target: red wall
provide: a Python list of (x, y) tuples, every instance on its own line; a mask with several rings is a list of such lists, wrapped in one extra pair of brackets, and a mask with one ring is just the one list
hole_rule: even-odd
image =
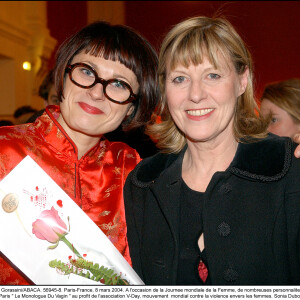
[(170, 28), (173, 25), (188, 17), (200, 15), (211, 16), (218, 11), (222, 13), (235, 27), (249, 47), (253, 56), (255, 72), (257, 97), (260, 96), (264, 85), (271, 81), (287, 79), (291, 77), (300, 77), (300, 2), (296, 1), (187, 1), (125, 1), (126, 13), (126, 23), (140, 32), (158, 49), (163, 36)]
[[(79, 30), (87, 24), (87, 1), (47, 1), (47, 9), (48, 27), (50, 31), (50, 35), (55, 38), (58, 42), (57, 43), (56, 50), (63, 41), (72, 34)], [(55, 60), (55, 50), (49, 63), (49, 68), (53, 68)]]
[[(253, 56), (255, 72), (257, 97), (260, 96), (264, 85), (271, 81), (287, 79), (293, 77), (300, 77), (300, 1), (201, 1), (125, 1), (125, 12), (126, 24), (136, 29), (142, 34), (158, 49), (164, 34), (175, 24), (188, 17), (199, 15), (211, 16), (219, 11), (230, 20), (248, 45)], [(48, 11), (48, 25), (51, 35), (58, 40), (58, 46), (67, 37), (87, 24), (87, 1), (47, 1)], [(50, 62), (50, 68), (54, 63), (54, 55)]]

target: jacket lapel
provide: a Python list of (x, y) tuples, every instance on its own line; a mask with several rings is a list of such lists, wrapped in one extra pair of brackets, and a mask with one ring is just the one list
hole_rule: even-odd
[(180, 211), (180, 196), (179, 198), (181, 187), (181, 176), (182, 164), (183, 156), (185, 151), (182, 151), (177, 160), (164, 172), (160, 175), (152, 186), (152, 190), (165, 217), (168, 222), (170, 229), (174, 239), (174, 250), (175, 248), (174, 258), (172, 266), (173, 270), (170, 274), (173, 276), (172, 281), (176, 280), (178, 263), (179, 239), (179, 233)]
[(170, 220), (170, 225), (171, 229), (177, 229), (179, 222), (179, 217), (180, 201), (179, 196), (181, 185), (181, 179), (182, 163), (184, 152), (181, 152), (176, 161), (164, 172), (158, 177), (153, 185), (152, 189), (154, 193), (157, 197), (157, 199), (162, 210), (165, 215), (167, 220)]

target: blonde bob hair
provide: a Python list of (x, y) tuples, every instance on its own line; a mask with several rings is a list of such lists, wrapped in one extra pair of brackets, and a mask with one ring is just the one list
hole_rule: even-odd
[(264, 99), (268, 99), (268, 100), (287, 112), (291, 116), (295, 123), (300, 123), (300, 79), (296, 78), (292, 78), (287, 80), (273, 83), (266, 85), (261, 98), (261, 102)]
[[(186, 138), (183, 132), (180, 131), (174, 122), (169, 112), (165, 95), (166, 66), (167, 60), (172, 70), (179, 64), (187, 67), (191, 64), (197, 65), (202, 63), (204, 56), (208, 58), (211, 64), (217, 69), (220, 64), (218, 60), (221, 54), (227, 62), (231, 60), (235, 68), (237, 74), (243, 74), (248, 68), (249, 72), (248, 79), (248, 84), (245, 91), (238, 99), (234, 119), (234, 134), (237, 141), (246, 141), (252, 138), (264, 138), (267, 134), (267, 123), (263, 119), (259, 117), (259, 110), (253, 94), (253, 73), (251, 56), (243, 41), (231, 24), (226, 19), (220, 18), (212, 18), (202, 16), (190, 18), (174, 26), (164, 39), (161, 48), (159, 58), (158, 72), (161, 96), (156, 114), (148, 125), (147, 132), (151, 137), (157, 141), (157, 147), (161, 149), (161, 152), (170, 153), (177, 153), (183, 149), (186, 143)], [(161, 116), (161, 122), (157, 122), (157, 116)]]

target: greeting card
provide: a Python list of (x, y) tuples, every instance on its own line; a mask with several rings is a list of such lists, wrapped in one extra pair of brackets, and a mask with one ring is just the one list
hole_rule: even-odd
[(63, 285), (74, 284), (144, 284), (139, 277), (102, 231), (98, 227), (81, 209), (39, 166), (31, 157), (27, 156), (0, 182), (0, 251), (27, 276), (36, 284), (59, 284)]

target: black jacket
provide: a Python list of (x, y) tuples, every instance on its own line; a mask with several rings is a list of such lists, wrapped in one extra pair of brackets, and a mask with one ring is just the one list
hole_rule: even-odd
[[(296, 159), (293, 154), (295, 146), (289, 138), (281, 138), (271, 135), (265, 139), (249, 144), (240, 143), (233, 161), (226, 171), (214, 173), (205, 193), (203, 216), (203, 227), (209, 272), (212, 285), (277, 285), (300, 284), (300, 159)], [(178, 154), (159, 154), (143, 160), (128, 176), (124, 190), (126, 219), (128, 228), (128, 240), (133, 267), (147, 285), (169, 285), (176, 284), (179, 246), (179, 203), (185, 199), (179, 199), (180, 192), (182, 160), (185, 150)]]

